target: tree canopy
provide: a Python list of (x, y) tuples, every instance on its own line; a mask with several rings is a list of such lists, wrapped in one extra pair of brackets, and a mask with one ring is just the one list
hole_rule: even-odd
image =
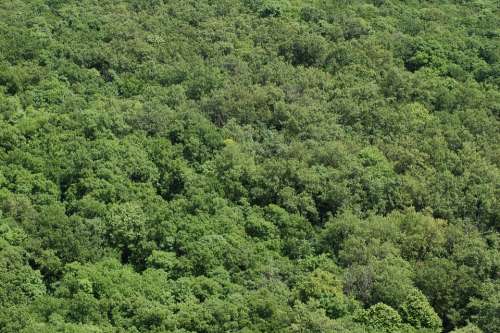
[(0, 333), (116, 333), (323, 332), (496, 333), (500, 327), (500, 14), (497, 1), (345, 0), (0, 0)]

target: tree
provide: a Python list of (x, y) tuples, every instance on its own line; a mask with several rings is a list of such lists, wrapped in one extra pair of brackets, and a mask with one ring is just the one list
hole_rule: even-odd
[(393, 332), (399, 328), (402, 323), (401, 317), (397, 311), (389, 306), (383, 303), (378, 303), (363, 311), (358, 316), (357, 320), (365, 324), (365, 325), (373, 327), (383, 332)]
[(413, 291), (402, 304), (400, 309), (401, 315), (404, 321), (408, 323), (417, 328), (428, 328), (433, 330), (437, 332), (441, 330), (441, 320), (432, 307), (431, 307), (426, 298), (420, 291)]

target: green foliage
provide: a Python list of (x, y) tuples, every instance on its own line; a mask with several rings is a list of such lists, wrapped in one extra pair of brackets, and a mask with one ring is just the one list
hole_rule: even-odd
[(18, 305), (25, 305), (44, 295), (46, 291), (40, 272), (31, 268), (28, 264), (25, 250), (20, 246), (26, 236), (21, 230), (12, 229), (7, 225), (5, 219), (0, 226), (0, 252), (1, 256), (0, 265), (0, 308), (6, 309), (11, 306)]
[(104, 1), (12, 0), (0, 2), (0, 332), (173, 332), (177, 333), (260, 332), (482, 332), (498, 332), (500, 258), (499, 151), (499, 15), (496, 1), (404, 1), (382, 0), (349, 1), (245, 0), (240, 1), (122, 0)]
[(425, 297), (422, 293), (416, 291), (407, 296), (406, 300), (402, 303), (401, 308), (401, 312), (403, 320), (408, 323), (417, 328), (428, 328), (437, 331), (441, 331), (441, 320), (430, 305)]
[(393, 332), (399, 328), (402, 323), (402, 320), (398, 312), (389, 306), (383, 303), (377, 303), (361, 313), (358, 317), (357, 320), (365, 324), (365, 325), (373, 327), (381, 331), (386, 332)]
[(499, 319), (497, 315), (500, 308), (500, 289), (497, 281), (491, 283), (487, 283), (481, 286), (480, 294), (482, 297), (472, 299), (468, 306), (473, 313), (472, 320), (475, 323), (486, 332), (492, 332), (499, 327)]
[(483, 331), (476, 326), (472, 324), (468, 324), (467, 326), (454, 330), (451, 332), (458, 333), (482, 333)]
[(337, 318), (346, 315), (349, 311), (349, 303), (345, 296), (343, 295), (340, 281), (337, 281), (335, 277), (332, 273), (318, 269), (316, 269), (298, 282), (296, 289), (298, 293), (298, 298), (304, 303), (310, 302), (312, 299), (318, 301), (321, 308), (326, 310), (327, 315), (332, 318)]

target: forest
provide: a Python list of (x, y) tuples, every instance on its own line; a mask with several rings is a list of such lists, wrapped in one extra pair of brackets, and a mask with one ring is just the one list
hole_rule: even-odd
[(0, 332), (5, 333), (394, 333), (500, 333), (500, 5), (494, 0), (0, 0)]

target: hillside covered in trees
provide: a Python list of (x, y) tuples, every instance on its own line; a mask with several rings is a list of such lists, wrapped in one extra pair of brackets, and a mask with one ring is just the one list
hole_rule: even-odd
[(0, 0), (0, 333), (161, 333), (281, 333), (500, 332), (500, 11), (497, 0), (365, 0)]

